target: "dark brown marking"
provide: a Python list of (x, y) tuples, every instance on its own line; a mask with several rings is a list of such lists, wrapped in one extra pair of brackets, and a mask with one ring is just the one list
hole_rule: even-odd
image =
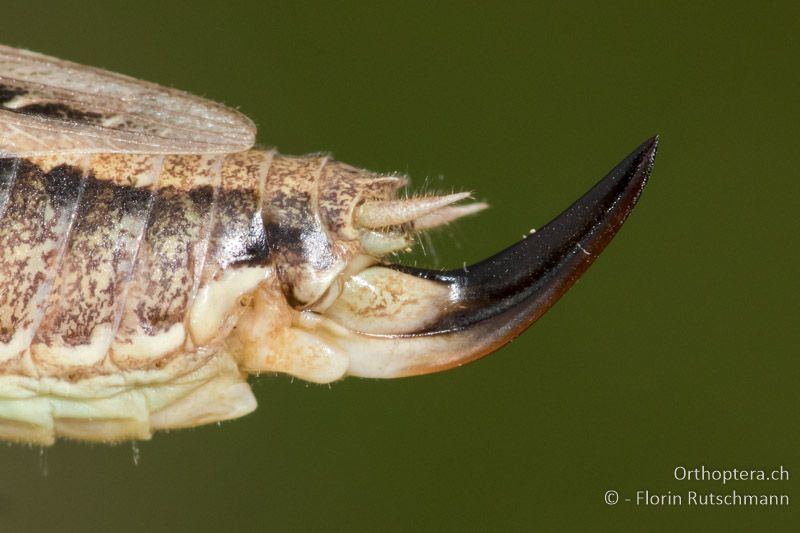
[(76, 109), (62, 103), (48, 102), (31, 104), (10, 110), (22, 114), (79, 123), (98, 124), (102, 121), (103, 115), (98, 113)]
[(263, 264), (268, 260), (270, 250), (267, 244), (267, 235), (259, 208), (259, 200), (258, 191), (228, 190), (218, 190), (219, 198), (217, 205), (214, 229), (211, 236), (208, 257), (223, 268), (228, 265), (256, 265)]
[(69, 165), (59, 165), (44, 175), (43, 184), (46, 192), (51, 202), (56, 206), (60, 208), (74, 204), (84, 187), (85, 181), (81, 170)]
[(20, 96), (27, 94), (27, 91), (23, 89), (2, 84), (0, 84), (0, 106), (14, 99), (15, 97)]

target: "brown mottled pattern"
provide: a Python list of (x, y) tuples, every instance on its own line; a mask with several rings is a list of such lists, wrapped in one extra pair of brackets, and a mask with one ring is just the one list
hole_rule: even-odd
[(159, 180), (159, 189), (175, 188), (181, 191), (193, 190), (207, 186), (215, 187), (219, 185), (220, 177), (219, 173), (222, 160), (221, 156), (199, 155), (172, 155), (165, 157)]
[[(143, 335), (154, 336), (165, 332), (177, 324), (182, 324), (202, 271), (214, 204), (216, 186), (219, 182), (221, 158), (208, 156), (166, 156), (158, 181), (158, 194), (153, 205), (128, 291), (126, 304), (114, 346), (130, 344)], [(124, 368), (134, 368), (150, 363), (149, 358), (121, 355), (122, 350), (117, 349), (112, 355), (116, 364)]]
[[(64, 367), (70, 365), (56, 356), (48, 358), (37, 349), (37, 343), (49, 347), (77, 347), (90, 343), (92, 334), (98, 326), (104, 325), (112, 333), (120, 312), (120, 303), (125, 293), (126, 283), (132, 267), (152, 199), (152, 192), (148, 187), (138, 188), (131, 186), (138, 182), (151, 182), (160, 165), (160, 157), (116, 155), (93, 156), (86, 184), (53, 289), (50, 294), (45, 316), (37, 332), (32, 346), (34, 359), (39, 366)], [(104, 354), (111, 343), (109, 338), (99, 349)], [(113, 169), (113, 174), (109, 176), (108, 169)]]
[(35, 327), (42, 315), (42, 307), (58, 269), (64, 242), (69, 232), (74, 211), (83, 191), (85, 157), (59, 157), (23, 159), (16, 162), (16, 179), (11, 187), (0, 223), (0, 305), (0, 343), (5, 345), (5, 359), (13, 358), (15, 354), (8, 352), (14, 347), (7, 344), (17, 335), (18, 343), (23, 340), (25, 349)]
[(144, 154), (111, 154), (101, 153), (91, 155), (90, 166), (90, 172), (96, 179), (109, 182), (120, 186), (141, 187), (153, 185), (160, 171), (164, 157)]
[(316, 213), (313, 207), (316, 203), (316, 191), (319, 174), (328, 157), (324, 156), (313, 156), (301, 158), (275, 155), (272, 160), (265, 186), (264, 200), (265, 218), (275, 224), (286, 227), (302, 227), (315, 224)]
[(359, 169), (337, 161), (327, 161), (320, 174), (318, 208), (320, 216), (330, 232), (340, 237), (348, 239), (356, 238), (357, 234), (352, 223), (354, 209), (361, 201), (374, 198), (383, 199), (390, 197), (393, 191), (406, 184), (406, 178), (391, 176), (380, 177), (371, 172)]

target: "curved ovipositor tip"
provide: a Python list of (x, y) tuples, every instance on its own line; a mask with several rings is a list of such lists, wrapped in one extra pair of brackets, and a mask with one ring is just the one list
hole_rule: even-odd
[[(349, 374), (377, 377), (390, 377), (428, 373), (460, 365), (492, 352), (516, 337), (541, 316), (565, 293), (596, 258), (617, 232), (638, 200), (652, 169), (659, 137), (653, 137), (645, 142), (615, 167), (582, 197), (548, 224), (502, 252), (472, 266), (446, 271), (425, 270), (401, 266), (390, 267), (421, 282), (427, 280), (431, 294), (446, 287), (449, 295), (443, 304), (441, 297), (437, 302), (438, 310), (422, 323), (415, 324), (414, 329), (385, 335), (371, 333), (361, 336), (365, 342), (360, 345), (365, 357), (354, 357)], [(421, 288), (417, 291), (424, 294), (429, 289)]]

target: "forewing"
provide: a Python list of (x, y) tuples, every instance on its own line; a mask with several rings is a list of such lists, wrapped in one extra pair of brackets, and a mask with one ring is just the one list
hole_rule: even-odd
[(222, 153), (243, 151), (253, 146), (256, 127), (247, 117), (232, 109), (178, 90), (163, 87), (126, 76), (53, 58), (33, 52), (0, 45), (0, 157), (44, 154), (56, 152), (77, 153)]

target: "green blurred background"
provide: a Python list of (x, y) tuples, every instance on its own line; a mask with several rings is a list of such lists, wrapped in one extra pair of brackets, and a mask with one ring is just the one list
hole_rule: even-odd
[(277, 375), (252, 380), (260, 408), (243, 420), (162, 435), (140, 445), (138, 466), (130, 443), (113, 447), (61, 442), (51, 449), (0, 446), (0, 531), (68, 531), (547, 530), (798, 530), (797, 500), (787, 508), (659, 508), (603, 503), (605, 490), (633, 498), (636, 490), (775, 492), (800, 498), (796, 480), (768, 483), (675, 482), (671, 473), (676, 466), (785, 468), (799, 476), (798, 314), (797, 161), (800, 81), (800, 10), (797, 3), (614, 3), (553, 3), (486, 5), (480, 2), (352, 3), (138, 1), (84, 4), (3, 1), (2, 42), (133, 75), (236, 105), (260, 125), (259, 141), (290, 153), (332, 151), (340, 160), (379, 171), (408, 172), (420, 187), (473, 190), (495, 208), (432, 237), (437, 256), (417, 254), (418, 263), (454, 266), (482, 258), (547, 222), (648, 136), (659, 132), (663, 140), (651, 182), (626, 227), (576, 287), (529, 332), (491, 357), (447, 373), (393, 381), (350, 379), (328, 386), (309, 385)]

